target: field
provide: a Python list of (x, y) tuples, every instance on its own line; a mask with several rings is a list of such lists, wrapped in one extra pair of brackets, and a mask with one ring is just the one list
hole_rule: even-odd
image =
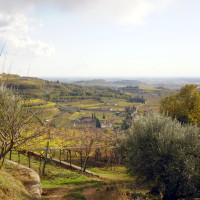
[(145, 112), (150, 111), (159, 112), (159, 102), (161, 98), (175, 92), (171, 90), (163, 88), (125, 87), (118, 88), (101, 86), (83, 86), (72, 84), (46, 81), (41, 79), (28, 77), (21, 77), (17, 75), (12, 75), (2, 74), (1, 81), (6, 83), (8, 87), (17, 88), (16, 92), (24, 96), (25, 100), (24, 105), (33, 109), (37, 109), (42, 120), (49, 123), (52, 127), (63, 128), (68, 128), (95, 127), (95, 123), (85, 123), (81, 120), (85, 118), (92, 118), (93, 114), (100, 120), (108, 120), (107, 124), (103, 127), (120, 127), (126, 117), (125, 107), (136, 107), (142, 104), (139, 102), (130, 102), (130, 99), (136, 97), (142, 98), (146, 101), (145, 105), (139, 107), (138, 114), (143, 115)]
[[(59, 103), (47, 103), (43, 105), (39, 106), (33, 106), (36, 108), (43, 108), (41, 113), (43, 120), (47, 120), (51, 119), (52, 124), (56, 127), (61, 128), (66, 128), (73, 127), (75, 122), (85, 117), (91, 118), (94, 113), (98, 119), (102, 120), (105, 119), (110, 120), (113, 125), (114, 125), (112, 121), (114, 119), (117, 123), (121, 123), (125, 118), (125, 107), (137, 107), (142, 103), (132, 103), (127, 100), (123, 99), (110, 99), (104, 98), (102, 104), (95, 100), (91, 104), (91, 100), (82, 100), (74, 102), (66, 102), (64, 105), (67, 109), (60, 108)], [(159, 98), (151, 97), (153, 96), (148, 96), (148, 100), (147, 100), (146, 104), (139, 108), (139, 113), (142, 114), (148, 111), (152, 110), (159, 113)], [(115, 114), (119, 111), (120, 115)], [(91, 126), (94, 127), (96, 126)]]
[[(132, 195), (143, 197), (150, 187), (143, 182), (137, 181), (128, 174), (126, 168), (120, 163), (121, 157), (116, 155), (112, 149), (113, 143), (119, 136), (128, 133), (135, 115), (143, 115), (148, 111), (159, 112), (159, 102), (161, 98), (175, 92), (167, 89), (125, 87), (117, 88), (98, 86), (84, 86), (46, 81), (40, 79), (24, 77), (3, 75), (2, 81), (6, 81), (8, 88), (15, 88), (14, 92), (22, 95), (24, 101), (20, 104), (24, 107), (36, 113), (41, 122), (38, 126), (42, 131), (42, 135), (31, 140), (18, 147), (17, 150), (25, 152), (29, 151), (37, 153), (44, 156), (46, 146), (48, 141), (49, 147), (48, 156), (69, 162), (78, 166), (82, 166), (85, 161), (87, 164), (87, 169), (98, 174), (100, 178), (89, 177), (76, 171), (64, 169), (52, 162), (47, 163), (44, 176), (42, 176), (42, 186), (44, 190), (43, 199), (54, 199), (58, 198), (63, 199), (76, 200), (85, 199), (90, 200), (113, 199), (126, 200), (130, 199)], [(40, 174), (41, 166), (41, 162), (31, 156), (31, 161), (26, 155), (13, 152), (12, 159), (26, 166), (30, 164), (33, 169)], [(10, 166), (6, 165), (4, 170), (8, 170), (13, 176), (16, 174), (16, 178), (23, 182)], [(56, 150), (52, 148), (65, 148), (65, 150)], [(93, 149), (88, 150), (90, 143)], [(77, 148), (73, 150), (68, 150), (71, 148)], [(25, 190), (22, 185), (21, 190)], [(99, 120), (100, 126), (97, 124)]]

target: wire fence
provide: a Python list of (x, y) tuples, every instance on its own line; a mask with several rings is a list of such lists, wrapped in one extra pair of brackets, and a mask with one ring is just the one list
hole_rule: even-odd
[(44, 175), (45, 173), (45, 166), (53, 163), (57, 165), (61, 165), (63, 167), (72, 168), (70, 169), (78, 170), (82, 172), (85, 172), (87, 168), (100, 167), (111, 168), (115, 165), (120, 165), (121, 158), (119, 156), (115, 151), (113, 146), (92, 146), (93, 141), (91, 140), (89, 146), (74, 147), (54, 148), (50, 148), (48, 142), (46, 148), (34, 148), (29, 150), (31, 151), (25, 151), (15, 150), (10, 151), (9, 159), (12, 160), (12, 153), (15, 151), (17, 152), (17, 162), (20, 163), (21, 161), (21, 157), (20, 155), (22, 154), (27, 156), (28, 163), (28, 167), (32, 168), (31, 167), (34, 160), (38, 160), (39, 162), (39, 171), (40, 175)]

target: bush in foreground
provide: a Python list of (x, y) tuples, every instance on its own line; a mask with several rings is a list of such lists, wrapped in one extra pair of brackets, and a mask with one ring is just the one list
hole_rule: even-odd
[(188, 126), (183, 126), (178, 122), (170, 118), (154, 114), (151, 113), (144, 117), (139, 118), (133, 123), (133, 127), (129, 136), (120, 143), (118, 150), (120, 150), (131, 173), (144, 178), (152, 183), (162, 194), (163, 200), (175, 200), (181, 198), (191, 198), (198, 197), (200, 194), (198, 188), (200, 188), (200, 129), (196, 126), (186, 125)]

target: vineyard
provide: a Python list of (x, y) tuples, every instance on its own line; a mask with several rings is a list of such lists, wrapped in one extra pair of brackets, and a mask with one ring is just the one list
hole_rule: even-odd
[[(128, 133), (131, 122), (134, 118), (151, 110), (158, 111), (159, 99), (172, 91), (149, 88), (144, 88), (138, 89), (137, 93), (132, 93), (129, 88), (119, 88), (121, 89), (102, 87), (84, 87), (77, 85), (52, 82), (31, 78), (12, 77), (6, 76), (4, 81), (6, 80), (8, 88), (15, 88), (15, 93), (23, 96), (24, 101), (20, 101), (19, 114), (9, 116), (15, 122), (16, 116), (20, 116), (22, 111), (26, 113), (27, 117), (22, 118), (27, 125), (20, 130), (20, 121), (18, 124), (20, 133), (12, 148), (6, 156), (6, 158), (27, 166), (35, 170), (42, 177), (42, 186), (46, 192), (47, 199), (51, 199), (51, 187), (57, 193), (58, 188), (65, 187), (67, 194), (62, 191), (62, 198), (81, 199), (81, 194), (83, 199), (88, 196), (84, 192), (90, 190), (94, 191), (93, 187), (103, 191), (104, 199), (119, 196), (124, 195), (124, 191), (120, 187), (125, 188), (125, 191), (129, 190), (132, 179), (126, 172), (122, 156), (116, 151), (114, 147), (118, 137), (124, 136)], [(149, 190), (149, 186), (142, 183), (145, 187), (136, 186), (135, 193), (130, 193), (132, 195), (141, 196)], [(87, 184), (79, 189), (73, 185)], [(67, 189), (67, 185), (75, 187), (71, 190)], [(129, 200), (129, 194), (125, 197)], [(105, 191), (109, 191), (106, 195)], [(14, 133), (11, 126), (11, 131)]]

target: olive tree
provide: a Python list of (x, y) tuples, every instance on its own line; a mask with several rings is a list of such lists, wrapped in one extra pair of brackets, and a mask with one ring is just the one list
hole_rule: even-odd
[(36, 114), (30, 109), (26, 109), (28, 108), (24, 107), (24, 103), (21, 97), (13, 92), (12, 90), (8, 89), (3, 85), (1, 85), (0, 88), (0, 161), (2, 161), (2, 165), (6, 155), (11, 149), (16, 148), (25, 143), (32, 138), (37, 137), (41, 134), (41, 129), (37, 128), (39, 127), (37, 123), (38, 120), (36, 120)]
[(124, 160), (129, 169), (132, 174), (142, 177), (151, 182), (162, 194), (164, 200), (169, 200), (167, 199), (175, 200), (179, 198), (193, 198), (199, 196), (200, 194), (198, 189), (200, 185), (200, 129), (196, 126), (186, 125), (182, 125), (177, 121), (167, 117), (151, 113), (137, 119), (133, 124), (132, 129), (129, 135), (119, 143), (118, 150), (121, 150), (121, 153), (125, 159)]

